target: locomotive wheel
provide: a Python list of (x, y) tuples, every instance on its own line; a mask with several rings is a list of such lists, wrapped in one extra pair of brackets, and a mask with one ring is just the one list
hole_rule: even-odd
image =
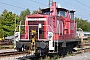
[(39, 43), (39, 49), (38, 47), (39, 52), (37, 53), (42, 56), (49, 54), (48, 53), (48, 47), (46, 42), (43, 41)]

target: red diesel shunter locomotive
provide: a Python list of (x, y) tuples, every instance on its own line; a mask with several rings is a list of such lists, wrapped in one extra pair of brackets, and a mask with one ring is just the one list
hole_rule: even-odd
[[(50, 8), (42, 9), (42, 13), (32, 14), (26, 16), (25, 25), (22, 25), (20, 23), (19, 28), (19, 32), (17, 32), (16, 31), (15, 36), (17, 36), (16, 41), (16, 49), (19, 51), (28, 51), (33, 55), (46, 55), (48, 53), (58, 53), (60, 55), (64, 55), (68, 53), (72, 52), (73, 48), (77, 46), (78, 45), (80, 45), (77, 43), (81, 41), (78, 39), (76, 39), (76, 23), (74, 19), (74, 12), (76, 11), (71, 10), (71, 11), (64, 8), (60, 8), (56, 6), (56, 2), (52, 2), (52, 6)], [(25, 34), (20, 34), (20, 32), (21, 26), (24, 26), (25, 28)]]

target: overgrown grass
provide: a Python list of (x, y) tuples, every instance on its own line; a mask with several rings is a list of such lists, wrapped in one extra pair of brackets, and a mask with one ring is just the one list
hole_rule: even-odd
[(14, 45), (10, 45), (2, 46), (4, 45), (1, 46), (0, 44), (0, 49), (8, 48), (9, 49), (13, 49), (14, 47)]
[(59, 57), (61, 56), (57, 55), (53, 57), (55, 58), (53, 59), (56, 59), (61, 58)]
[(90, 40), (90, 35), (88, 38), (89, 42)]
[(50, 57), (51, 56), (45, 56), (47, 57), (43, 60), (51, 60)]
[(43, 60), (42, 56), (39, 60)]
[(2, 48), (0, 44), (0, 50)]
[(66, 56), (74, 56), (74, 54), (72, 52), (71, 54), (67, 54)]
[(12, 45), (10, 45), (9, 48), (12, 49), (14, 48), (14, 44)]
[(55, 55), (54, 57), (46, 56), (45, 58), (41, 58), (38, 60), (55, 60), (60, 58), (60, 56), (59, 55)]
[[(61, 58), (63, 58), (63, 56), (56, 55), (53, 57), (47, 56), (44, 58), (41, 57), (39, 60), (57, 60)], [(69, 53), (65, 56), (74, 56), (76, 54), (71, 53), (70, 55)]]

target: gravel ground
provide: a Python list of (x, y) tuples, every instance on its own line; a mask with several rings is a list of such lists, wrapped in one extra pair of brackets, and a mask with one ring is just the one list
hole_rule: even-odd
[(63, 58), (57, 59), (60, 60), (90, 60), (90, 52), (83, 52), (85, 53), (78, 54), (74, 56), (67, 56)]

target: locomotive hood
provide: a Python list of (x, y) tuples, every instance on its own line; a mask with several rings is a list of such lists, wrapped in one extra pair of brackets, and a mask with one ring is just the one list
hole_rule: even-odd
[(28, 17), (31, 18), (39, 18), (37, 17), (41, 18), (46, 17), (46, 15), (40, 14), (33, 14), (31, 15), (27, 15), (26, 18)]

